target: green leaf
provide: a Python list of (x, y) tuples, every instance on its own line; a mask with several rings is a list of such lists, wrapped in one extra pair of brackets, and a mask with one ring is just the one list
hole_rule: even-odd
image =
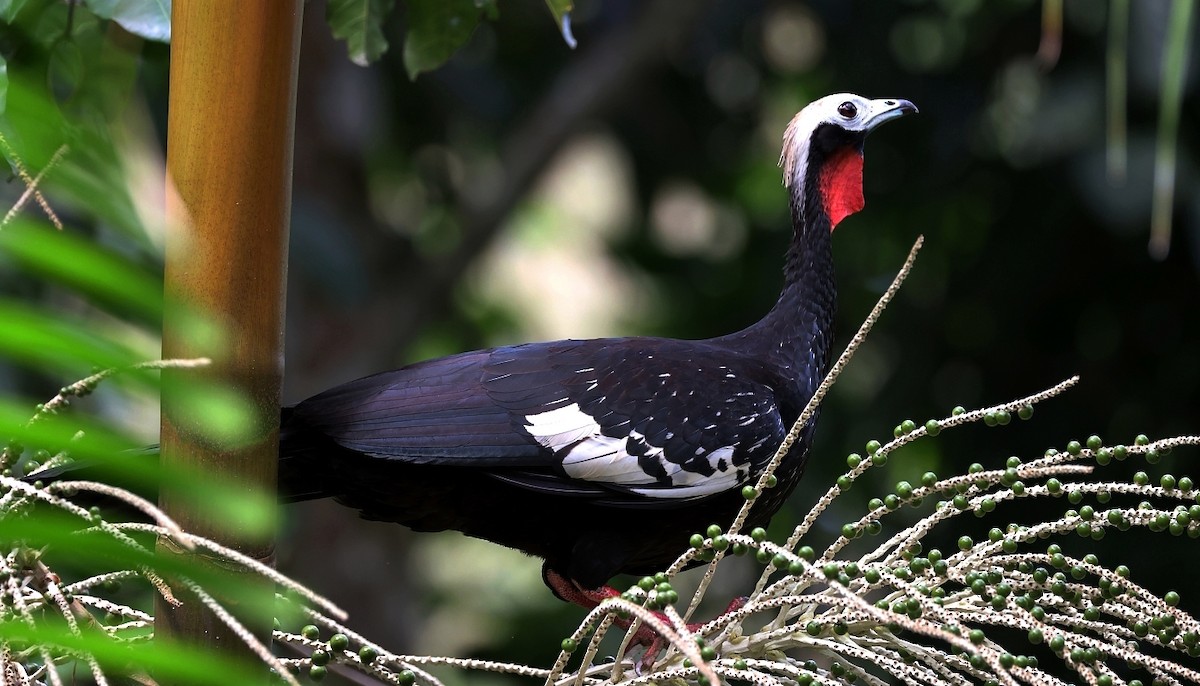
[(62, 232), (32, 220), (17, 218), (14, 222), (0, 231), (0, 256), (10, 257), (27, 270), (60, 283), (81, 293), (98, 304), (106, 306), (120, 313), (130, 312), (143, 321), (157, 323), (162, 319), (163, 303), (161, 278), (125, 257), (72, 233)]
[(87, 0), (87, 7), (100, 18), (113, 20), (129, 32), (149, 40), (169, 43), (171, 38), (171, 0)]
[(408, 29), (404, 49), (404, 63), (410, 79), (414, 79), (421, 73), (432, 70), (442, 65), (461, 47), (468, 41), (480, 19), (480, 9), (473, 0), (411, 0), (408, 5)]
[(382, 30), (383, 22), (394, 7), (394, 0), (329, 0), (326, 12), (327, 21), (335, 38), (346, 41), (349, 57), (355, 64), (366, 66), (380, 58), (389, 47)]
[(577, 47), (577, 42), (572, 33), (570, 21), (570, 13), (573, 9), (573, 0), (546, 0), (546, 3), (567, 45), (573, 49)]
[(82, 636), (74, 636), (64, 627), (53, 627), (44, 622), (35, 627), (10, 619), (0, 623), (0, 637), (7, 643), (61, 647), (73, 654), (86, 654), (94, 656), (111, 680), (114, 675), (129, 674), (132, 666), (153, 673), (157, 679), (165, 683), (210, 684), (215, 686), (236, 683), (267, 683), (266, 668), (249, 660), (233, 660), (225, 653), (161, 641), (119, 642), (98, 631), (91, 631)]
[(82, 320), (71, 320), (10, 300), (0, 300), (0, 357), (8, 357), (32, 367), (42, 369), (56, 378), (77, 379), (87, 376), (96, 368), (122, 368), (138, 362), (144, 357), (89, 331), (93, 326)]
[(28, 0), (0, 0), (0, 19), (5, 23), (12, 23), (20, 11), (26, 4)]

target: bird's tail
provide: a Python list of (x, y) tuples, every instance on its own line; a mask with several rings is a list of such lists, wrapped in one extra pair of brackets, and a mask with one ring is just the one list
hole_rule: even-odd
[(328, 439), (309, 430), (294, 413), (292, 407), (283, 407), (281, 411), (281, 419), (279, 439), (278, 488), (280, 503), (290, 503), (322, 498), (336, 495), (332, 481), (322, 468), (319, 456), (323, 453), (322, 446)]

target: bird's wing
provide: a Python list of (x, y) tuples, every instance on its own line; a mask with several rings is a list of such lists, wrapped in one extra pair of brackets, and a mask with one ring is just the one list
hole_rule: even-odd
[(525, 479), (520, 473), (503, 475), (504, 479), (543, 491), (561, 486), (563, 481), (601, 485), (622, 495), (608, 498), (613, 504), (635, 504), (697, 498), (730, 490), (748, 482), (770, 457), (786, 432), (771, 387), (764, 382), (762, 373), (733, 362), (728, 350), (716, 350), (698, 342), (635, 338), (549, 344), (543, 349), (520, 347), (498, 350), (489, 361), (484, 386), (494, 403), (510, 411), (527, 434), (555, 456), (561, 478), (548, 483), (544, 474)]
[(372, 456), (408, 462), (478, 467), (509, 483), (540, 492), (604, 499), (611, 504), (636, 505), (699, 498), (739, 487), (749, 481), (773, 453), (786, 431), (772, 390), (759, 373), (731, 362), (729, 350), (715, 350), (695, 342), (634, 338), (526, 344), (442, 358), (371, 377), (339, 387), (301, 403), (294, 411), (308, 424), (346, 448)]

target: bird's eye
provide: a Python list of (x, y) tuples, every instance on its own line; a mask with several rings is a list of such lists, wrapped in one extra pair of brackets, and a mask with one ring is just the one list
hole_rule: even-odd
[(838, 113), (845, 118), (850, 119), (857, 115), (857, 106), (853, 103), (848, 101), (840, 104), (837, 109)]

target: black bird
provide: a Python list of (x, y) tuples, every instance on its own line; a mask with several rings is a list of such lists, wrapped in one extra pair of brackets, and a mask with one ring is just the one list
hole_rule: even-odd
[[(810, 103), (787, 126), (780, 160), (790, 197), (793, 235), (784, 266), (785, 283), (776, 305), (758, 322), (741, 331), (705, 341), (645, 337), (569, 340), (500, 347), (417, 363), (338, 386), (284, 410), (280, 452), (280, 488), (286, 500), (333, 497), (370, 519), (397, 522), (417, 531), (455, 530), (544, 558), (543, 579), (560, 598), (590, 607), (613, 592), (603, 585), (617, 573), (649, 574), (667, 567), (687, 545), (688, 535), (714, 522), (728, 523), (743, 503), (742, 486), (754, 483), (829, 367), (836, 294), (831, 253), (831, 232), (846, 216), (862, 208), (862, 151), (866, 134), (884, 122), (918, 110), (910, 101), (834, 94)], [(813, 434), (811, 422), (777, 471), (778, 486), (757, 497), (749, 525), (765, 525), (800, 479)]]

